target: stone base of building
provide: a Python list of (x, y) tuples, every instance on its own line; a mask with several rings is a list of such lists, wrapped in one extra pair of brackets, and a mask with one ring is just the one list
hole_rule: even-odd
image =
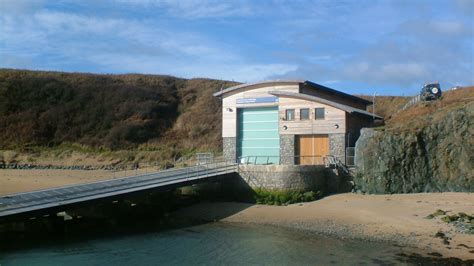
[(338, 159), (343, 163), (345, 163), (345, 149), (346, 145), (345, 140), (346, 135), (344, 134), (329, 134), (329, 144), (330, 154)]
[(294, 165), (295, 163), (295, 135), (280, 135), (280, 164), (285, 165)]
[(304, 192), (309, 191), (319, 191), (325, 194), (344, 192), (349, 192), (352, 187), (349, 177), (343, 175), (334, 170), (318, 165), (239, 165), (239, 175), (246, 186), (255, 189), (277, 190), (296, 191)]
[(224, 137), (223, 140), (223, 156), (226, 161), (232, 162), (236, 162), (237, 158), (236, 159), (237, 145), (237, 141), (235, 137)]

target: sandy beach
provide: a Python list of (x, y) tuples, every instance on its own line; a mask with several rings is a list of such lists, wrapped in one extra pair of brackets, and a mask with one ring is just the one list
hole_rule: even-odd
[(24, 169), (20, 170), (14, 169), (0, 169), (0, 196), (16, 193), (45, 189), (83, 183), (87, 183), (133, 175), (152, 171), (152, 169), (145, 169), (121, 171), (93, 170), (73, 170), (51, 169)]
[[(451, 224), (444, 223), (438, 216), (429, 220), (425, 217), (439, 209), (453, 213), (464, 212), (470, 215), (474, 214), (474, 193), (427, 193), (420, 194), (374, 195), (342, 194), (330, 196), (314, 202), (280, 206), (255, 205), (239, 203), (204, 203), (180, 210), (174, 214), (177, 218), (200, 219), (207, 221), (219, 221), (229, 223), (238, 223), (268, 225), (312, 232), (340, 237), (392, 242), (399, 245), (415, 247), (423, 250), (427, 253), (440, 254), (444, 257), (454, 257), (464, 259), (474, 259), (474, 235), (460, 232)], [(439, 236), (435, 237), (438, 232), (442, 232), (446, 237), (447, 242)]]
[[(456, 227), (441, 220), (441, 215), (428, 220), (426, 217), (440, 209), (450, 214), (456, 214), (463, 212), (469, 215), (474, 215), (474, 193), (433, 193), (411, 194), (377, 195), (362, 195), (350, 193), (329, 196), (313, 202), (279, 206), (257, 205), (233, 202), (201, 203), (178, 211), (173, 215), (177, 218), (204, 221), (220, 221), (226, 223), (237, 223), (275, 226), (335, 236), (342, 238), (352, 238), (379, 241), (389, 241), (399, 245), (416, 247), (424, 250), (428, 253), (438, 253), (445, 257), (455, 257), (463, 259), (474, 259), (474, 235), (461, 232)], [(83, 171), (79, 170), (34, 170), (0, 170), (0, 196), (10, 194), (81, 183), (88, 183), (113, 178), (119, 178), (124, 176), (125, 172), (114, 172), (102, 170)], [(127, 171), (129, 176), (132, 171)]]

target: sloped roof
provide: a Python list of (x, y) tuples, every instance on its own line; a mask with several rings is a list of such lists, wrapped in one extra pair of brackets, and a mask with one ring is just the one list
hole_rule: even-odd
[(355, 101), (361, 102), (365, 104), (372, 104), (372, 102), (368, 100), (352, 95), (339, 91), (335, 90), (313, 82), (306, 80), (274, 80), (272, 81), (266, 81), (251, 83), (247, 83), (234, 86), (225, 89), (215, 93), (213, 95), (217, 97), (236, 90), (244, 88), (256, 86), (261, 87), (275, 85), (296, 85), (303, 84), (315, 89), (321, 90), (327, 92), (348, 98)]
[(382, 119), (382, 117), (373, 114), (365, 110), (360, 109), (356, 108), (346, 105), (334, 102), (329, 100), (314, 96), (306, 94), (290, 92), (282, 91), (270, 91), (267, 93), (280, 97), (288, 97), (301, 99), (318, 102), (321, 103), (337, 108), (349, 113), (357, 113), (369, 116), (372, 116), (379, 119)]
[(272, 80), (268, 81), (264, 81), (251, 83), (246, 83), (230, 87), (215, 93), (213, 95), (217, 97), (227, 93), (230, 92), (243, 88), (255, 86), (261, 86), (259, 87), (274, 85), (296, 85), (306, 82), (303, 80)]

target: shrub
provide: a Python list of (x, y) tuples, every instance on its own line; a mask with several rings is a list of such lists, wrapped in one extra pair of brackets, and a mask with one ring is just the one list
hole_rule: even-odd
[(318, 191), (319, 192), (310, 191), (304, 192), (288, 190), (277, 190), (259, 189), (255, 189), (255, 194), (254, 199), (257, 204), (278, 205), (284, 205), (296, 203), (301, 202), (306, 202), (313, 201), (321, 197), (322, 193)]

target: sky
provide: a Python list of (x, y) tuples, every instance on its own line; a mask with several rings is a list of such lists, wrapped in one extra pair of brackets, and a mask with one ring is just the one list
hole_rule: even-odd
[(424, 83), (438, 81), (444, 90), (456, 86), (474, 85), (474, 0), (325, 0), (315, 1), (255, 0), (241, 1), (117, 0), (77, 1), (65, 0), (0, 0), (0, 68), (65, 71), (70, 72), (163, 74), (186, 78), (199, 77), (247, 82), (281, 79), (299, 79), (308, 80), (352, 94), (416, 95)]

